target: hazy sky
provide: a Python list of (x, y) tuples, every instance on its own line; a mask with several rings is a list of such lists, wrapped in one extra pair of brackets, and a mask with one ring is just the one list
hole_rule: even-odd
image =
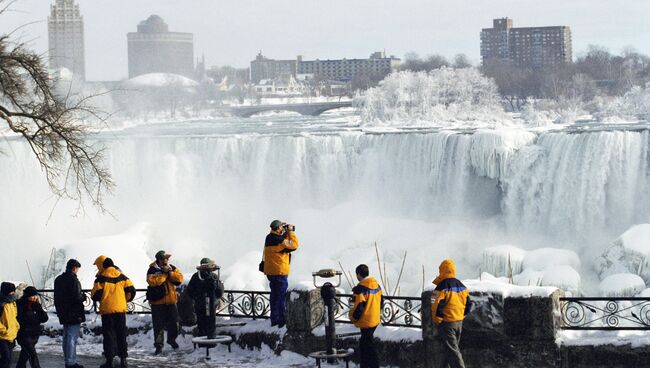
[[(603, 45), (616, 53), (627, 46), (633, 46), (643, 53), (650, 53), (650, 23), (646, 20), (650, 10), (649, 0), (456, 0), (452, 1), (422, 0), (78, 0), (84, 17), (87, 79), (92, 80), (113, 80), (128, 76), (126, 33), (136, 30), (137, 23), (152, 14), (159, 14), (169, 25), (171, 31), (194, 32), (196, 57), (205, 54), (208, 65), (223, 65), (246, 66), (259, 50), (270, 58), (292, 58), (299, 54), (311, 59), (367, 57), (373, 51), (385, 49), (387, 53), (401, 56), (411, 50), (423, 55), (437, 53), (449, 56), (465, 52), (474, 62), (479, 60), (479, 33), (481, 28), (491, 26), (492, 18), (508, 16), (514, 19), (515, 26), (569, 25), (573, 33), (574, 56), (591, 44)], [(47, 17), (51, 0), (18, 0), (11, 12), (0, 17), (0, 32), (6, 32), (26, 22), (38, 22), (20, 31), (25, 40), (31, 40), (34, 48), (43, 52), (47, 50)]]

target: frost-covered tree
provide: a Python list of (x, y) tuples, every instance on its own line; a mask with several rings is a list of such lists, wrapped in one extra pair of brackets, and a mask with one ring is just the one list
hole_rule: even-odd
[(505, 117), (494, 81), (482, 75), (478, 69), (473, 68), (455, 69), (444, 67), (427, 73), (406, 71), (394, 73), (385, 78), (378, 87), (370, 89), (362, 96), (357, 99), (357, 105), (360, 109), (363, 120), (367, 123), (430, 124), (440, 125), (461, 121), (480, 121), (487, 122), (502, 121)]

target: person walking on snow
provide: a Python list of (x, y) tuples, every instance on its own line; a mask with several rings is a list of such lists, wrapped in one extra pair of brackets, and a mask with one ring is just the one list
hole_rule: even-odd
[(379, 364), (374, 342), (374, 333), (377, 327), (381, 322), (382, 291), (375, 278), (369, 276), (369, 269), (367, 265), (361, 264), (355, 270), (359, 284), (352, 289), (354, 302), (353, 306), (349, 312), (349, 318), (361, 331), (361, 336), (359, 344), (360, 360), (360, 368), (378, 368)]
[(83, 368), (83, 366), (77, 363), (76, 354), (76, 346), (81, 330), (81, 323), (86, 322), (84, 307), (86, 296), (77, 277), (81, 265), (76, 259), (71, 259), (67, 262), (65, 272), (58, 276), (54, 282), (54, 302), (58, 318), (61, 325), (63, 325), (63, 333), (62, 344), (64, 360), (66, 368)]
[(131, 280), (127, 277), (114, 265), (113, 260), (104, 256), (99, 256), (94, 263), (98, 269), (98, 273), (91, 294), (92, 300), (100, 304), (99, 311), (101, 315), (102, 323), (103, 346), (106, 363), (100, 366), (100, 368), (112, 368), (113, 360), (115, 356), (120, 356), (120, 367), (123, 368), (127, 367), (127, 359), (128, 354), (127, 341), (127, 330), (126, 321), (127, 303), (134, 299), (136, 291)]
[(16, 368), (25, 368), (28, 360), (32, 368), (41, 368), (35, 347), (41, 334), (41, 324), (48, 321), (48, 316), (39, 302), (38, 292), (33, 286), (29, 286), (24, 290), (23, 295), (17, 302), (17, 318), (21, 327), (18, 333), (17, 338), (18, 343), (21, 347), (21, 350)]
[(10, 368), (12, 351), (15, 345), (15, 340), (20, 329), (20, 325), (17, 319), (17, 308), (15, 294), (16, 288), (14, 284), (7, 282), (3, 282), (0, 286), (0, 368)]
[(432, 317), (437, 327), (442, 349), (442, 359), (439, 366), (442, 368), (464, 368), (465, 366), (459, 345), (462, 329), (463, 320), (469, 312), (471, 308), (471, 302), (468, 289), (460, 280), (456, 279), (456, 267), (452, 259), (446, 259), (439, 265), (439, 274), (432, 282), (436, 287), (432, 296)]
[(147, 292), (147, 298), (151, 306), (154, 337), (155, 354), (158, 355), (162, 353), (164, 342), (164, 331), (167, 330), (167, 343), (176, 351), (179, 347), (176, 341), (179, 330), (179, 318), (177, 306), (178, 298), (176, 287), (181, 285), (183, 281), (183, 274), (173, 265), (168, 262), (171, 255), (162, 250), (156, 253), (154, 262), (150, 264), (147, 274), (147, 282), (149, 286)]
[(194, 308), (197, 318), (198, 336), (214, 336), (216, 321), (208, 311), (208, 307), (211, 299), (215, 305), (221, 298), (224, 292), (224, 288), (218, 276), (215, 272), (218, 268), (215, 262), (208, 258), (203, 258), (197, 268), (197, 272), (192, 276), (187, 288), (187, 292), (194, 302)]
[(284, 223), (278, 220), (274, 220), (270, 225), (272, 231), (266, 236), (263, 257), (263, 271), (270, 283), (271, 295), (270, 294), (271, 326), (277, 326), (281, 328), (286, 324), (286, 293), (288, 286), (288, 277), (290, 270), (291, 252), (295, 251), (298, 247), (298, 239), (295, 233), (295, 226)]

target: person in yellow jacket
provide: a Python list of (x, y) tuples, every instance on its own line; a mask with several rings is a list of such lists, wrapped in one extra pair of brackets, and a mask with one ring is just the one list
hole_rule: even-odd
[(128, 353), (126, 337), (127, 337), (126, 314), (128, 310), (127, 305), (135, 297), (136, 291), (134, 286), (130, 279), (119, 270), (114, 264), (112, 259), (105, 256), (99, 256), (94, 263), (98, 269), (97, 276), (91, 294), (92, 300), (100, 304), (99, 311), (102, 318), (102, 330), (104, 355), (106, 359), (106, 363), (100, 366), (100, 368), (111, 368), (114, 356), (120, 356), (120, 368), (127, 367), (127, 359)]
[(169, 259), (171, 255), (162, 250), (156, 253), (154, 262), (150, 264), (147, 274), (147, 282), (149, 286), (147, 292), (147, 298), (151, 305), (154, 339), (155, 354), (158, 355), (162, 353), (164, 342), (164, 332), (167, 328), (167, 342), (175, 351), (180, 347), (176, 342), (179, 330), (179, 318), (177, 306), (178, 296), (175, 288), (183, 283), (183, 274), (174, 266), (169, 263)]
[(377, 327), (381, 322), (382, 291), (378, 283), (375, 278), (369, 276), (369, 269), (367, 265), (362, 264), (356, 267), (356, 274), (359, 284), (352, 289), (354, 301), (353, 307), (349, 310), (349, 318), (361, 331), (361, 336), (359, 346), (361, 368), (378, 368), (379, 364), (377, 355), (374, 344), (374, 333)]
[(266, 236), (263, 258), (263, 271), (270, 283), (271, 295), (270, 294), (271, 325), (282, 328), (286, 323), (286, 293), (288, 286), (288, 277), (290, 270), (291, 252), (295, 251), (298, 247), (298, 239), (295, 233), (295, 226), (284, 223), (278, 220), (274, 220), (270, 225), (272, 231)]
[(15, 294), (16, 288), (14, 284), (7, 282), (3, 282), (0, 286), (0, 368), (9, 368), (11, 364), (11, 356), (20, 327), (17, 317), (18, 314)]
[(431, 282), (436, 285), (432, 298), (432, 317), (438, 329), (438, 334), (441, 341), (443, 354), (440, 367), (464, 368), (465, 367), (462, 355), (460, 351), (459, 345), (462, 329), (462, 323), (465, 317), (471, 308), (471, 303), (468, 289), (461, 281), (456, 278), (456, 267), (452, 259), (446, 259), (439, 265), (439, 275)]

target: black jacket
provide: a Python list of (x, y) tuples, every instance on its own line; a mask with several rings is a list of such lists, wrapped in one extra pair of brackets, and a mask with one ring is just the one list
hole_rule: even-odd
[(85, 321), (84, 301), (86, 300), (86, 296), (81, 289), (81, 285), (76, 275), (71, 272), (65, 272), (56, 278), (54, 284), (54, 300), (58, 318), (62, 325), (72, 325), (79, 324)]
[(41, 335), (41, 323), (45, 323), (48, 319), (48, 315), (43, 309), (39, 302), (29, 304), (27, 298), (22, 298), (17, 301), (17, 308), (18, 312), (17, 319), (20, 325), (20, 329), (18, 333), (18, 338), (25, 337), (37, 337)]
[(195, 310), (205, 310), (206, 303), (204, 298), (212, 296), (215, 298), (215, 303), (217, 303), (224, 293), (224, 287), (222, 282), (218, 278), (216, 274), (212, 272), (202, 271), (197, 271), (192, 277), (187, 287), (187, 292), (195, 302)]

